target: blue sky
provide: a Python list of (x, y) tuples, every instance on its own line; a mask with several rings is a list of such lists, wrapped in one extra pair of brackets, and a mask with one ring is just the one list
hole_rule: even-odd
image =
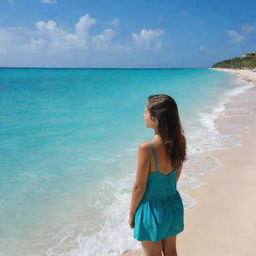
[(68, 67), (139, 68), (146, 67), (151, 68), (155, 67), (164, 68), (186, 68), (209, 67), (216, 62), (235, 57), (241, 57), (243, 53), (256, 50), (256, 0), (231, 1), (227, 0), (208, 0), (201, 1), (189, 0), (185, 1), (179, 0), (174, 1), (166, 0), (88, 0), (84, 1), (62, 0), (1, 0), (0, 5), (0, 66), (15, 67)]

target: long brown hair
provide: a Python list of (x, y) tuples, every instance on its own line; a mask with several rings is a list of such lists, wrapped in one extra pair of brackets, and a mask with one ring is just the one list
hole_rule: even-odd
[(164, 141), (170, 155), (173, 167), (177, 168), (181, 166), (183, 162), (187, 160), (186, 147), (186, 140), (179, 116), (178, 109), (177, 105), (174, 99), (168, 95), (162, 94), (157, 94), (151, 95), (148, 98), (147, 108), (150, 114), (152, 121), (155, 120), (157, 124), (157, 128), (159, 133), (161, 137)]

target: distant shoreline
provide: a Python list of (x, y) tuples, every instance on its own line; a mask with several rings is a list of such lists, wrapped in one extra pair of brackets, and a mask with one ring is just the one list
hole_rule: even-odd
[(237, 78), (245, 81), (254, 83), (255, 87), (256, 85), (256, 71), (253, 71), (253, 69), (238, 69), (216, 68), (211, 68), (211, 69), (219, 71), (223, 71), (232, 73), (239, 77)]

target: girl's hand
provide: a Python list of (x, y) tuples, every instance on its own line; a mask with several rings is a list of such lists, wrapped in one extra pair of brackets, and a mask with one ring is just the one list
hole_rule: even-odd
[(128, 223), (131, 229), (133, 229), (135, 224), (134, 221), (134, 216), (129, 216), (129, 218)]

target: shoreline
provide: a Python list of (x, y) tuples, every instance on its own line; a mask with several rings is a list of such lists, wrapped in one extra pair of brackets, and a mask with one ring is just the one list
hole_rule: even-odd
[[(177, 249), (178, 255), (220, 255), (245, 256), (254, 255), (256, 251), (253, 244), (253, 238), (256, 234), (256, 221), (255, 217), (256, 213), (256, 201), (252, 195), (256, 193), (256, 160), (255, 156), (256, 150), (256, 120), (255, 116), (256, 110), (256, 72), (248, 70), (211, 68), (211, 69), (233, 73), (237, 79), (244, 80), (254, 84), (254, 86), (240, 94), (233, 96), (230, 102), (225, 104), (226, 108), (224, 112), (229, 111), (234, 114), (224, 116), (220, 116), (214, 121), (219, 131), (228, 134), (234, 132), (239, 134), (241, 145), (237, 147), (225, 149), (212, 150), (201, 154), (216, 157), (222, 164), (213, 171), (200, 176), (199, 178), (205, 185), (192, 190), (189, 193), (197, 202), (196, 206), (185, 211), (185, 229), (177, 237)], [(142, 249), (133, 250), (133, 249), (121, 255), (127, 256), (144, 255)]]
[(232, 73), (236, 75), (238, 79), (248, 82), (251, 82), (255, 84), (256, 87), (256, 72), (253, 71), (249, 69), (241, 70), (243, 69), (235, 69), (219, 68), (208, 68), (210, 69), (220, 71), (228, 72)]

